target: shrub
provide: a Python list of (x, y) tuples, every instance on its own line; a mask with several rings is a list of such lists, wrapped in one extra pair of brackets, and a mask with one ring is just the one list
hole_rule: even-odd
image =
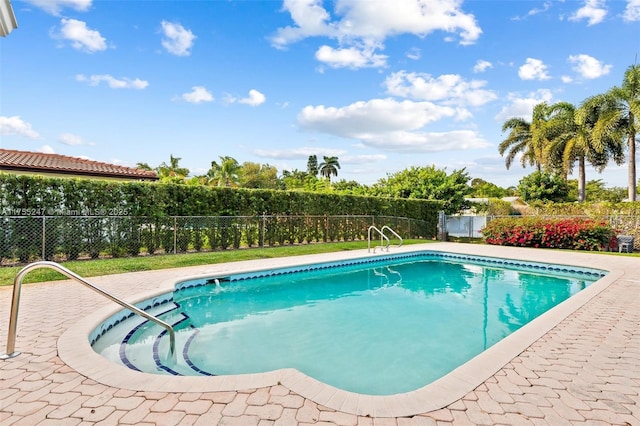
[(590, 219), (575, 218), (567, 219), (517, 218), (500, 218), (492, 221), (481, 231), (484, 239), (488, 244), (525, 247), (555, 248), (581, 250), (603, 250), (616, 248), (615, 232), (607, 223)]

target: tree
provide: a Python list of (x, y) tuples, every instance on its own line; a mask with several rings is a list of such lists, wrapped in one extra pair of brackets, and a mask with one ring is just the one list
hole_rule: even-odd
[(481, 198), (501, 198), (511, 194), (509, 191), (496, 185), (492, 183), (479, 178), (475, 178), (470, 182), (471, 190), (470, 195), (474, 197)]
[(587, 160), (599, 173), (605, 168), (611, 158), (618, 164), (622, 164), (624, 157), (621, 144), (613, 138), (608, 137), (595, 140), (593, 136), (593, 128), (598, 119), (602, 105), (587, 100), (577, 110), (571, 104), (561, 103), (557, 104), (562, 109), (562, 113), (558, 114), (560, 121), (559, 125), (563, 130), (557, 138), (555, 143), (562, 146), (562, 162), (565, 173), (572, 173), (574, 162), (578, 162), (578, 202), (584, 202), (587, 198), (586, 172), (585, 168)]
[(313, 176), (317, 176), (319, 172), (318, 160), (316, 155), (310, 155), (308, 159), (307, 166), (307, 172), (308, 174)]
[(600, 105), (600, 112), (594, 125), (591, 136), (594, 142), (603, 144), (611, 140), (618, 141), (627, 148), (628, 170), (628, 198), (631, 202), (637, 199), (636, 150), (637, 136), (640, 129), (640, 65), (631, 65), (625, 72), (622, 85), (614, 87), (605, 93), (591, 97), (584, 103)]
[(546, 103), (539, 103), (534, 107), (532, 115), (532, 121), (530, 122), (520, 117), (515, 117), (511, 118), (504, 123), (502, 127), (502, 132), (510, 130), (507, 138), (502, 141), (499, 146), (499, 151), (502, 156), (507, 152), (507, 157), (505, 158), (506, 168), (509, 169), (515, 158), (518, 154), (522, 154), (521, 163), (524, 168), (528, 165), (535, 166), (538, 171), (542, 170), (544, 162), (544, 153), (547, 140), (545, 136), (545, 128), (544, 124), (547, 118), (549, 109)]
[(444, 201), (444, 209), (447, 214), (454, 214), (467, 207), (467, 203), (464, 198), (472, 189), (468, 186), (469, 177), (465, 169), (454, 170), (449, 176), (444, 169), (436, 169), (434, 165), (427, 167), (412, 167), (388, 176), (387, 178), (380, 180), (370, 188), (371, 195), (404, 198), (412, 198), (436, 200)]
[(210, 169), (207, 174), (210, 184), (221, 187), (239, 187), (240, 177), (239, 175), (241, 167), (235, 159), (229, 156), (220, 156), (221, 163), (219, 165), (216, 161), (212, 161)]
[(520, 196), (523, 200), (528, 201), (536, 200), (558, 202), (566, 201), (569, 193), (569, 188), (567, 183), (562, 177), (557, 174), (543, 171), (536, 171), (531, 174), (523, 178), (519, 181), (518, 190)]
[(277, 171), (276, 167), (266, 164), (259, 165), (261, 164), (250, 162), (244, 162), (241, 167), (240, 173), (241, 179), (241, 186), (245, 188), (277, 189), (281, 186), (277, 175)]
[(368, 187), (353, 180), (347, 181), (342, 179), (332, 184), (332, 187), (334, 191), (346, 194), (357, 195), (368, 195)]
[(340, 165), (338, 159), (338, 157), (334, 156), (323, 156), (324, 161), (319, 164), (319, 172), (326, 180), (330, 181), (331, 174), (337, 177), (338, 173), (338, 169), (340, 169)]
[(150, 171), (154, 171), (154, 170), (148, 163), (144, 162), (138, 162), (136, 165), (137, 168), (143, 170)]
[[(591, 202), (608, 202), (617, 203), (622, 201), (626, 195), (626, 188), (615, 187), (611, 188), (606, 188), (603, 181), (599, 179), (595, 180), (590, 180), (586, 182), (586, 201)], [(569, 199), (576, 199), (578, 194), (578, 182), (575, 180), (568, 180), (569, 190)]]
[(157, 168), (157, 172), (160, 177), (160, 182), (184, 183), (186, 177), (189, 173), (189, 169), (180, 167), (179, 164), (181, 158), (170, 155), (170, 160), (169, 164), (164, 162)]

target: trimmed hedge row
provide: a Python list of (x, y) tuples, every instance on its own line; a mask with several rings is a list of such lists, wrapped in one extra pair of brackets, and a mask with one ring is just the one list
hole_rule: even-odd
[(48, 178), (0, 173), (0, 206), (5, 216), (54, 216), (63, 215), (86, 216), (131, 216), (156, 217), (179, 216), (242, 216), (275, 215), (365, 215), (405, 217), (430, 222), (436, 235), (437, 212), (443, 208), (443, 203), (439, 201), (411, 199), (385, 198), (323, 193), (178, 185), (146, 182), (120, 182), (77, 179)]
[(607, 222), (581, 218), (559, 219), (548, 219), (528, 217), (529, 218), (499, 218), (488, 223), (482, 231), (483, 239), (489, 244), (509, 246), (551, 248), (598, 251), (616, 249), (616, 233)]
[(242, 246), (268, 246), (306, 242), (351, 240), (365, 237), (372, 218), (403, 217), (416, 222), (403, 236), (410, 238), (435, 238), (437, 231), (438, 211), (442, 209), (442, 202), (424, 200), (381, 198), (346, 195), (283, 191), (239, 189), (136, 182), (117, 182), (75, 179), (62, 179), (0, 174), (0, 263), (17, 261), (23, 263), (40, 258), (51, 260), (61, 258), (69, 260), (81, 257), (97, 258), (105, 255), (113, 257), (134, 256), (140, 253), (177, 252), (224, 249)]

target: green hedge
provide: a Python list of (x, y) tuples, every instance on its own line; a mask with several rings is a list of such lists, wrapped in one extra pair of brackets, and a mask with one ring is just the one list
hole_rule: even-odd
[(488, 223), (482, 231), (484, 240), (489, 244), (511, 246), (584, 250), (607, 250), (616, 248), (615, 232), (608, 223), (589, 219), (578, 218), (564, 219), (545, 219), (528, 217), (530, 218), (505, 218), (495, 219)]
[(0, 205), (5, 216), (56, 216), (60, 215), (165, 217), (170, 216), (252, 216), (265, 214), (270, 215), (382, 215), (404, 217), (432, 222), (435, 228), (437, 221), (437, 211), (442, 209), (442, 202), (425, 200), (384, 198), (309, 192), (227, 188), (138, 182), (121, 182), (75, 179), (48, 178), (0, 173)]
[[(444, 206), (440, 201), (382, 198), (320, 193), (225, 188), (137, 182), (119, 182), (77, 179), (62, 179), (0, 174), (0, 238), (0, 260), (17, 259), (22, 264), (38, 258), (71, 260), (82, 256), (94, 258), (106, 255), (111, 257), (136, 256), (143, 250), (148, 253), (211, 249), (221, 249), (327, 241), (344, 241), (366, 238), (366, 230), (371, 221), (356, 216), (401, 217), (417, 221), (404, 235), (409, 238), (434, 238), (437, 232), (437, 213)], [(349, 219), (336, 219), (337, 216), (354, 216)]]

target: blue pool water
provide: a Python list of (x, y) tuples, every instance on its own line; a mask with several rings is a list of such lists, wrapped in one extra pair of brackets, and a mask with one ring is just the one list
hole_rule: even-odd
[(330, 385), (346, 390), (365, 394), (388, 395), (417, 389), (441, 377), (601, 277), (601, 271), (529, 263), (509, 262), (487, 258), (453, 256), (424, 252), (400, 257), (369, 258), (348, 264), (341, 262), (220, 278), (192, 280), (179, 284), (176, 291), (150, 310), (176, 327), (179, 352), (177, 362), (162, 359), (169, 342), (161, 328), (136, 317), (104, 326), (92, 336), (94, 349), (112, 360), (142, 371), (184, 375), (220, 375), (262, 372), (291, 367)]

